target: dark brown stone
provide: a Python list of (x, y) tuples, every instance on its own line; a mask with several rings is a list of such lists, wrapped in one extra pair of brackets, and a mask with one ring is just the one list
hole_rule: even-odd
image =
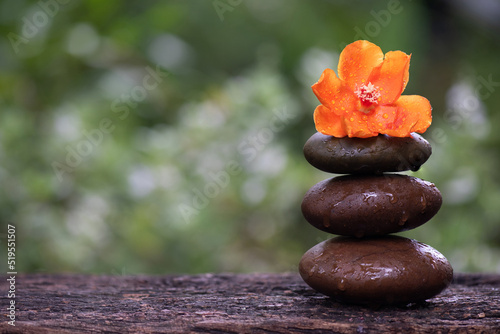
[(323, 171), (332, 173), (345, 174), (379, 174), (383, 172), (394, 172), (410, 170), (415, 171), (419, 169), (422, 164), (426, 162), (432, 152), (431, 145), (420, 135), (412, 132), (412, 137), (394, 137), (383, 135), (367, 138), (338, 138), (322, 134), (318, 132), (309, 138), (304, 147), (304, 154), (307, 161), (313, 166)]
[(313, 247), (303, 255), (299, 267), (300, 274), (306, 283), (314, 289), (341, 302), (360, 304), (385, 305), (392, 304), (405, 304), (423, 301), (437, 295), (451, 283), (453, 275), (453, 270), (446, 258), (433, 248), (418, 241), (396, 236), (385, 236), (385, 237), (366, 239), (357, 239), (349, 237), (336, 237), (320, 243)]
[(323, 231), (339, 235), (360, 237), (371, 236), (378, 236), (413, 229), (423, 224), (433, 217), (441, 207), (442, 201), (441, 194), (434, 184), (411, 176), (394, 174), (386, 174), (382, 175), (345, 175), (324, 180), (316, 184), (306, 193), (301, 206), (303, 215), (310, 224)]

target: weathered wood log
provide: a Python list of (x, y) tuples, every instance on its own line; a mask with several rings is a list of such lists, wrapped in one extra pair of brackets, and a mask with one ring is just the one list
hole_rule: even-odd
[(114, 276), (30, 274), (16, 276), (16, 316), (15, 327), (8, 324), (7, 310), (10, 300), (4, 292), (9, 289), (4, 278), (2, 283), (0, 333), (125, 333), (134, 332), (157, 333), (261, 333), (266, 332), (283, 333), (500, 333), (500, 274), (457, 274), (451, 286), (441, 294), (421, 304), (413, 304), (402, 307), (389, 307), (373, 308), (339, 304), (310, 289), (297, 274), (221, 274), (150, 276)]

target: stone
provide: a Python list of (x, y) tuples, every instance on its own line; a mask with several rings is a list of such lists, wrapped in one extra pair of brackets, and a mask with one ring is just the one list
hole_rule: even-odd
[(304, 254), (299, 265), (299, 272), (305, 282), (316, 291), (331, 297), (337, 301), (356, 304), (383, 305), (399, 304), (404, 305), (423, 301), (437, 295), (451, 283), (453, 275), (453, 270), (446, 258), (435, 249), (418, 241), (397, 236), (387, 236), (375, 238), (359, 239), (349, 237), (336, 237), (320, 243), (313, 247)]
[(413, 229), (423, 224), (433, 217), (441, 207), (442, 199), (440, 192), (434, 184), (411, 176), (395, 174), (386, 174), (382, 175), (347, 175), (335, 177), (321, 181), (308, 190), (303, 199), (301, 207), (305, 219), (313, 226), (323, 231), (334, 234), (359, 237), (378, 236)]
[(394, 172), (410, 170), (415, 171), (427, 161), (432, 152), (431, 145), (421, 136), (413, 132), (411, 137), (393, 137), (385, 135), (379, 135), (375, 137), (363, 138), (351, 138), (347, 137), (339, 138), (322, 134), (318, 132), (309, 138), (303, 149), (306, 160), (313, 166), (325, 172), (341, 174), (379, 174), (383, 172)]

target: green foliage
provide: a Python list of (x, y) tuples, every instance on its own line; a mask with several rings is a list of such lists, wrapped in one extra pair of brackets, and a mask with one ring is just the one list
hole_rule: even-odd
[[(500, 178), (499, 133), (493, 129), (500, 125), (498, 52), (500, 47), (492, 26), (450, 8), (439, 2), (433, 5), (412, 1), (164, 1), (64, 1), (60, 0), (8, 1), (0, 3), (0, 71), (0, 126), (1, 234), (5, 234), (7, 222), (17, 226), (17, 260), (19, 272), (92, 272), (121, 274), (226, 271), (294, 271), (303, 252), (329, 236), (311, 227), (301, 216), (300, 203), (307, 189), (330, 175), (315, 170), (302, 156), (302, 145), (315, 130), (311, 114), (318, 103), (310, 88), (327, 66), (335, 69), (340, 49), (363, 33), (387, 51), (400, 49), (412, 54), (411, 79), (405, 93), (424, 95), (432, 102), (434, 123), (424, 136), (432, 143), (434, 152), (430, 160), (415, 175), (435, 183), (444, 195), (444, 206), (434, 219), (416, 230), (403, 233), (435, 247), (448, 257), (457, 271), (500, 271)], [(6, 247), (1, 238), (2, 259)], [(223, 10), (215, 5), (220, 2), (226, 4)]]

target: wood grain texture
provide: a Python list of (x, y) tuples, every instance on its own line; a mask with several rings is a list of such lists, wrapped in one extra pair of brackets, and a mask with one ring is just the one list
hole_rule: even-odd
[[(16, 285), (16, 327), (7, 324), (7, 307), (9, 300), (3, 292), (0, 298), (1, 312), (0, 333), (8, 333), (230, 333), (473, 333), (500, 333), (500, 275), (490, 274), (457, 274), (451, 286), (441, 294), (422, 304), (399, 307), (372, 308), (339, 304), (311, 290), (296, 273), (290, 274), (223, 274), (144, 276), (47, 275), (43, 274), (18, 275)], [(2, 279), (0, 286), (1, 291), (7, 291), (6, 279)]]

